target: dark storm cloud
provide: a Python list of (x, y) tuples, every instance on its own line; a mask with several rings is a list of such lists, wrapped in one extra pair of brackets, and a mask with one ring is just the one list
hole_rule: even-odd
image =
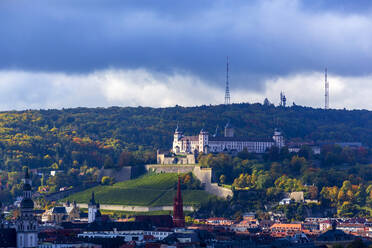
[(108, 68), (122, 68), (133, 69), (140, 68), (167, 73), (176, 70), (195, 74), (213, 83), (223, 86), (226, 54), (230, 56), (232, 80), (236, 84), (250, 88), (258, 88), (260, 80), (295, 73), (321, 70), (327, 65), (333, 73), (350, 76), (370, 74), (372, 70), (369, 65), (372, 58), (371, 4), (367, 1), (235, 1), (212, 0), (208, 1), (151, 1), (87, 0), (43, 1), (39, 0), (27, 1), (1, 0), (0, 5), (0, 69), (16, 69), (28, 71), (62, 72), (69, 73), (85, 73)]

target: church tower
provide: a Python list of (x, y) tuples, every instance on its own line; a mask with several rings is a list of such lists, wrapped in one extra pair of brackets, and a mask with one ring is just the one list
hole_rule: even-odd
[(181, 186), (180, 177), (178, 177), (177, 195), (176, 195), (174, 199), (173, 212), (173, 222), (175, 227), (184, 227), (185, 225), (185, 220), (183, 210), (183, 202), (181, 192)]
[(97, 219), (95, 218), (100, 216), (100, 210), (99, 212), (100, 204), (95, 202), (94, 192), (92, 192), (92, 196), (90, 201), (88, 205), (88, 223), (91, 223), (95, 221)]
[(25, 174), (23, 192), (23, 198), (20, 205), (20, 215), (17, 220), (16, 224), (17, 236), (17, 248), (32, 248), (38, 246), (38, 225), (37, 220), (34, 214), (34, 203), (32, 199), (31, 182), (30, 176), (27, 167)]

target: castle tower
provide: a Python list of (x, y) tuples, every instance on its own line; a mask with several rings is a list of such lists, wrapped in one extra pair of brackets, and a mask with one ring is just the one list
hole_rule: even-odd
[(181, 148), (181, 144), (180, 140), (182, 137), (182, 133), (183, 132), (179, 131), (179, 128), (177, 124), (177, 127), (175, 131), (174, 136), (172, 151), (176, 154), (178, 154), (179, 153)]
[(38, 225), (37, 220), (34, 214), (34, 203), (32, 199), (31, 182), (30, 176), (27, 168), (26, 169), (24, 181), (23, 194), (23, 198), (20, 205), (20, 215), (16, 221), (17, 241), (17, 248), (32, 248), (38, 246)]
[(202, 129), (199, 134), (199, 152), (208, 153), (208, 151), (209, 137), (208, 132), (207, 132)]
[(175, 227), (184, 227), (185, 225), (185, 220), (183, 210), (183, 203), (181, 191), (181, 186), (180, 177), (178, 177), (177, 193), (174, 199), (173, 212), (173, 222)]
[(95, 201), (94, 192), (92, 192), (91, 200), (90, 201), (88, 205), (88, 223), (91, 223), (95, 221), (97, 216), (101, 215), (100, 214), (99, 207), (100, 209), (99, 203), (96, 203)]

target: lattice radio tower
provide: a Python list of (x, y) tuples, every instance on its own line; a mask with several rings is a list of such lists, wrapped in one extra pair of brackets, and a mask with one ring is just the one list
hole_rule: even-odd
[(329, 109), (329, 83), (327, 77), (327, 68), (325, 68), (325, 108), (326, 110)]
[(227, 56), (226, 76), (226, 81), (225, 98), (225, 105), (226, 105), (230, 104), (230, 98), (229, 81), (229, 59)]

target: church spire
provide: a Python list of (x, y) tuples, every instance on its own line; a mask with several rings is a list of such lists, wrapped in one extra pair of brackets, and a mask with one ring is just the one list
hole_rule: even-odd
[(183, 203), (181, 191), (181, 184), (180, 175), (178, 178), (177, 193), (174, 199), (173, 212), (173, 222), (175, 227), (184, 227), (185, 225), (185, 220), (183, 210)]
[(33, 247), (37, 247), (38, 241), (38, 224), (36, 216), (34, 214), (34, 203), (32, 199), (31, 181), (29, 172), (27, 167), (24, 178), (23, 194), (23, 198), (20, 204), (20, 215), (17, 219), (16, 223), (17, 241), (17, 248)]
[(32, 194), (31, 181), (29, 173), (28, 168), (26, 168), (24, 179), (23, 192), (23, 198), (21, 202), (21, 208), (25, 208), (32, 209), (34, 208), (34, 204), (32, 200)]
[(96, 204), (95, 200), (94, 191), (92, 191), (90, 203), (91, 205), (95, 205)]

